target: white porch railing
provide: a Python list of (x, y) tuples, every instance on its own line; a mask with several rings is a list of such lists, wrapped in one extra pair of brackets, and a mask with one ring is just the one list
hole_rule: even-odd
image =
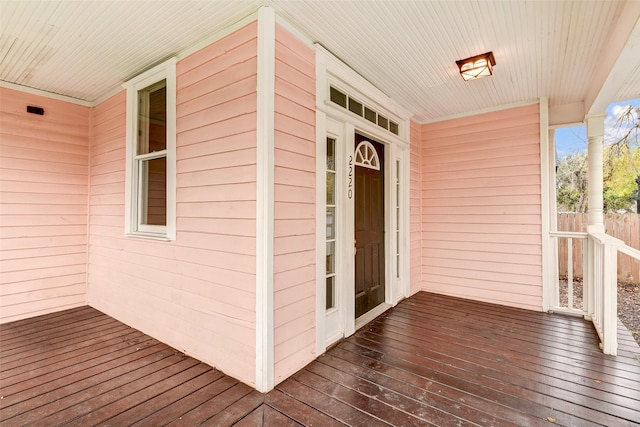
[(556, 258), (554, 299), (552, 305), (552, 311), (581, 316), (586, 315), (586, 304), (587, 293), (585, 287), (587, 276), (587, 269), (583, 267), (584, 271), (577, 273), (584, 278), (582, 284), (583, 288), (581, 293), (583, 302), (580, 306), (576, 305), (575, 297), (576, 293), (574, 275), (574, 263), (572, 262), (574, 255), (577, 251), (578, 242), (581, 242), (583, 259), (582, 266), (588, 266), (588, 253), (587, 248), (588, 234), (583, 232), (552, 232), (551, 235), (556, 241), (555, 247), (558, 248), (558, 243), (560, 239), (566, 239), (567, 243), (567, 300), (566, 304), (561, 302), (560, 293), (560, 286), (561, 286), (558, 269), (559, 261), (557, 257)]
[[(560, 303), (560, 282), (557, 274), (552, 311), (564, 313), (581, 315), (593, 322), (601, 341), (600, 347), (605, 354), (617, 355), (617, 255), (618, 251), (634, 258), (640, 262), (640, 251), (627, 246), (620, 240), (603, 233), (551, 232), (551, 236), (555, 241), (557, 247), (558, 239), (567, 239), (567, 304)], [(574, 245), (575, 241), (581, 241), (583, 250), (583, 273), (582, 306), (577, 308), (574, 304), (574, 280), (573, 261)]]

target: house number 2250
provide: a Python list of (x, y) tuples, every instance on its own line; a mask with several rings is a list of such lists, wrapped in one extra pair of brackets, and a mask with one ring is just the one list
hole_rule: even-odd
[(353, 156), (349, 155), (348, 170), (348, 187), (347, 191), (348, 199), (352, 199), (353, 195)]

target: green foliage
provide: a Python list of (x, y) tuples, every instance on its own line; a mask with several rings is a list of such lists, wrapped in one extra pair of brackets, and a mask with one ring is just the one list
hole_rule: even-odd
[(587, 206), (587, 181), (588, 177), (587, 170), (587, 158), (586, 153), (571, 153), (560, 160), (556, 173), (557, 178), (556, 183), (557, 201), (558, 211), (563, 212), (578, 212), (582, 213), (586, 212)]
[(638, 189), (636, 179), (640, 173), (640, 150), (635, 147), (631, 147), (628, 145), (614, 149), (608, 146), (604, 153), (604, 207), (607, 212), (614, 212), (622, 210), (628, 211), (632, 211), (636, 203), (637, 191)]
[[(606, 212), (635, 211), (638, 188), (636, 180), (640, 175), (640, 107), (636, 105), (614, 107), (615, 123), (611, 122), (608, 129), (610, 136), (605, 145), (604, 153), (603, 190), (604, 208)], [(558, 161), (556, 186), (558, 211), (584, 213), (587, 209), (587, 182), (588, 178), (586, 153), (573, 153), (562, 158)]]

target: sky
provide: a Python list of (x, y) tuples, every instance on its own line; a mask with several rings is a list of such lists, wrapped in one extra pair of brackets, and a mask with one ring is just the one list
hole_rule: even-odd
[[(569, 154), (576, 152), (586, 152), (587, 148), (586, 126), (582, 126), (559, 128), (555, 130), (555, 138), (557, 158), (562, 158)], [(616, 132), (624, 132), (624, 126), (615, 126), (620, 114), (627, 106), (632, 105), (636, 108), (640, 108), (640, 98), (610, 104), (606, 111), (608, 115), (605, 119), (605, 142), (615, 140)]]

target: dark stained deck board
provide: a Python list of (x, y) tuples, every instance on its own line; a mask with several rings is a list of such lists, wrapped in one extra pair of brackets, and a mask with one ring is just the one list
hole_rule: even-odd
[[(534, 350), (543, 349), (551, 354), (557, 354), (563, 357), (572, 357), (591, 363), (607, 366), (611, 364), (609, 358), (603, 358), (597, 348), (598, 340), (594, 334), (592, 325), (587, 322), (575, 322), (575, 318), (545, 314), (498, 306), (489, 308), (473, 309), (473, 302), (464, 301), (456, 306), (446, 302), (435, 311), (432, 303), (425, 305), (420, 303), (420, 297), (412, 301), (419, 311), (421, 318), (426, 319), (448, 315), (447, 327), (452, 330), (463, 325), (468, 333), (485, 341), (498, 339), (502, 347), (510, 342), (520, 347), (524, 347), (529, 343)], [(625, 367), (636, 373), (640, 373), (640, 366), (635, 365)], [(576, 344), (590, 351), (580, 352), (575, 352)], [(407, 306), (393, 312), (400, 315)], [(614, 363), (617, 370), (621, 368), (618, 359)], [(505, 314), (511, 319), (508, 323), (504, 321)], [(546, 345), (551, 339), (555, 342), (553, 346)], [(626, 330), (622, 337), (626, 336), (632, 339)], [(442, 327), (441, 322), (436, 322), (437, 327)], [(576, 338), (586, 338), (577, 342)], [(504, 338), (509, 339), (506, 344)], [(559, 325), (564, 326), (558, 330)], [(591, 343), (596, 344), (595, 349)], [(474, 333), (479, 330), (480, 334)]]
[[(302, 425), (308, 426), (339, 427), (344, 425), (343, 423), (313, 407), (308, 405), (297, 398), (290, 395), (282, 391), (281, 386), (269, 392), (265, 397), (265, 404), (277, 411), (287, 415), (290, 418)], [(285, 385), (291, 380), (287, 380), (281, 385)]]
[[(636, 374), (626, 369), (617, 370), (607, 367), (600, 367), (600, 370), (584, 370), (584, 362), (574, 358), (572, 353), (560, 360), (556, 355), (547, 355), (544, 349), (539, 346), (531, 347), (512, 345), (512, 350), (508, 352), (509, 343), (505, 343), (502, 349), (498, 344), (479, 343), (476, 339), (460, 338), (454, 338), (450, 336), (429, 332), (416, 325), (398, 327), (393, 324), (393, 320), (387, 319), (383, 329), (371, 324), (366, 332), (370, 335), (382, 335), (386, 333), (390, 336), (404, 336), (403, 341), (419, 346), (422, 340), (419, 336), (428, 336), (434, 352), (447, 345), (444, 357), (462, 357), (466, 354), (471, 361), (479, 366), (503, 370), (505, 358), (509, 358), (510, 365), (527, 371), (532, 371), (531, 375), (535, 376), (537, 372), (544, 375), (541, 379), (546, 380), (548, 375), (549, 381), (554, 382), (558, 376), (561, 381), (572, 377), (577, 381), (582, 381), (584, 377), (593, 379), (589, 385), (593, 387), (606, 389), (609, 380), (618, 380), (617, 375), (624, 375), (625, 384), (630, 388), (629, 392), (638, 394), (640, 379), (636, 378)], [(538, 347), (537, 355), (533, 355)], [(623, 364), (625, 368), (632, 366)]]
[(463, 426), (467, 425), (524, 426), (574, 425), (640, 426), (640, 348), (623, 325), (619, 324), (619, 356), (605, 356), (598, 350), (598, 337), (590, 323), (580, 318), (517, 309), (421, 292), (406, 300), (374, 320), (265, 395), (87, 306), (0, 325), (0, 424), (4, 426), (106, 425), (113, 426), (190, 426), (199, 425), (222, 426), (345, 426)]

